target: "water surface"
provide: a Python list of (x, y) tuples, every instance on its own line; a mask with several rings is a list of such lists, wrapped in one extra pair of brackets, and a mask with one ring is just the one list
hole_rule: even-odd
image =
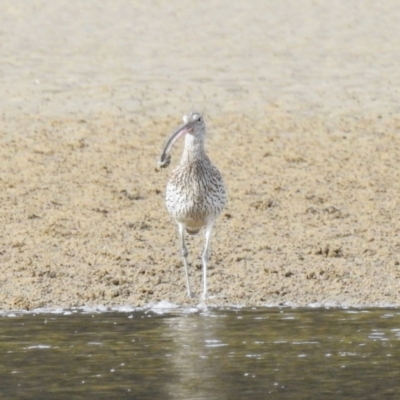
[(131, 399), (278, 399), (398, 399), (400, 392), (398, 360), (400, 356), (400, 311), (395, 309), (342, 310), (334, 309), (263, 309), (216, 310), (177, 309), (166, 312), (155, 310), (124, 312), (86, 312), (78, 311), (43, 314), (11, 314), (0, 318), (1, 351), (0, 374), (0, 386), (3, 398), (80, 399)]

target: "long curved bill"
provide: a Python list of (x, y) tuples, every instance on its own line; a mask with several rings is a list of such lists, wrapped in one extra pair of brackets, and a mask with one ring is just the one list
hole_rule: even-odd
[(176, 141), (181, 137), (185, 135), (194, 125), (196, 121), (189, 121), (178, 128), (171, 136), (167, 142), (161, 155), (159, 163), (158, 163), (160, 168), (165, 168), (169, 165), (171, 158), (169, 154)]

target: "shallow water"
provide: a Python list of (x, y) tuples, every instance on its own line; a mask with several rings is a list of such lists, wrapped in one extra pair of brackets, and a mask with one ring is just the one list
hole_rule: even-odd
[(123, 312), (86, 312), (78, 311), (54, 313), (9, 314), (0, 319), (1, 350), (0, 379), (1, 394), (5, 398), (41, 398), (108, 399), (112, 398), (165, 399), (254, 399), (274, 398), (291, 399), (397, 399), (400, 394), (398, 362), (400, 355), (400, 311), (396, 309), (373, 309), (363, 310), (264, 308), (258, 309), (200, 310), (196, 309), (154, 310)]

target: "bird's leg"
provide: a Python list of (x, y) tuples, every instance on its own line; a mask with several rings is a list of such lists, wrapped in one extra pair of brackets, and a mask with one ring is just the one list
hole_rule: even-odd
[(188, 266), (188, 258), (187, 260), (188, 255), (188, 251), (186, 247), (185, 240), (185, 227), (183, 224), (179, 223), (178, 225), (181, 244), (181, 254), (182, 254), (185, 271), (187, 290), (187, 294), (188, 298), (192, 298), (192, 294), (189, 277)]
[(207, 297), (207, 267), (209, 258), (211, 237), (213, 227), (213, 223), (209, 223), (206, 228), (205, 237), (205, 245), (204, 250), (202, 255), (203, 273), (203, 289), (202, 300), (205, 300)]

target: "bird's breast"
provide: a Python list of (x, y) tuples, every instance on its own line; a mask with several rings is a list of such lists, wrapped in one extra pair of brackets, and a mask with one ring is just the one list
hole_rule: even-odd
[(173, 172), (167, 186), (166, 197), (166, 204), (170, 213), (177, 221), (189, 225), (193, 225), (205, 224), (209, 218), (216, 218), (225, 206), (226, 200), (225, 189), (222, 178), (217, 168), (210, 164), (205, 166), (193, 165), (179, 165)]

